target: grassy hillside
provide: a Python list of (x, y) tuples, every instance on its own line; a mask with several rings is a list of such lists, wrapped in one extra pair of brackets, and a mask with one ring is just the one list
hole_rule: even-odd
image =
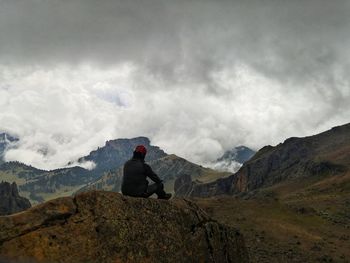
[(55, 198), (57, 197), (70, 195), (88, 182), (93, 180), (93, 175), (87, 170), (80, 167), (75, 167), (48, 171), (42, 170), (17, 162), (7, 162), (0, 165), (0, 181), (13, 182), (17, 183), (20, 194), (21, 195), (29, 199), (32, 204), (34, 204)]
[(251, 255), (252, 262), (349, 262), (350, 256), (350, 172), (331, 177), (323, 176), (288, 181), (247, 194), (233, 197), (229, 196), (206, 198), (195, 198), (196, 202), (218, 221), (240, 228), (244, 236)]

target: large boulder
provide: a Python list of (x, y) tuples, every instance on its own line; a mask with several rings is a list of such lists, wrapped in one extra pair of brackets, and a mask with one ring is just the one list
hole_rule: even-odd
[(1, 182), (0, 185), (0, 215), (7, 215), (19, 212), (27, 209), (31, 207), (29, 200), (25, 198), (20, 196), (18, 190), (16, 183), (14, 182), (11, 184), (7, 182)]
[(13, 260), (17, 262), (161, 262), (248, 262), (249, 260), (242, 235), (235, 229), (221, 224), (209, 218), (207, 214), (192, 202), (182, 199), (175, 199), (171, 201), (126, 197), (117, 193), (97, 191), (91, 191), (71, 197), (58, 198), (36, 206), (22, 213), (10, 216), (0, 217), (0, 260)]

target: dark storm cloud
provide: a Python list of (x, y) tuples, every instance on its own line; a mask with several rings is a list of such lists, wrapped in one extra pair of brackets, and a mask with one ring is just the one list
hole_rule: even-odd
[[(311, 134), (350, 120), (350, 50), (350, 1), (302, 0), (211, 1), (207, 0), (170, 1), (150, 0), (146, 1), (84, 0), (0, 0), (0, 111), (1, 129), (14, 131), (16, 127), (27, 142), (22, 148), (22, 159), (36, 164), (45, 163), (50, 167), (60, 165), (101, 143), (107, 137), (147, 135), (162, 147), (196, 161), (207, 161), (221, 154), (227, 148), (244, 143), (256, 148), (278, 142), (289, 136)], [(35, 159), (31, 151), (33, 134), (36, 142), (49, 144), (53, 158), (46, 160), (39, 156)], [(28, 122), (26, 113), (33, 111), (37, 113), (37, 118)], [(68, 146), (77, 150), (65, 153), (68, 159), (58, 153)], [(61, 106), (54, 108), (56, 96)], [(87, 138), (95, 138), (80, 148)], [(60, 120), (56, 125), (51, 120), (56, 117)], [(51, 134), (53, 129), (60, 130), (59, 134)], [(66, 132), (72, 125), (76, 128), (71, 132)], [(200, 150), (194, 145), (202, 145)], [(42, 134), (48, 134), (44, 140)]]

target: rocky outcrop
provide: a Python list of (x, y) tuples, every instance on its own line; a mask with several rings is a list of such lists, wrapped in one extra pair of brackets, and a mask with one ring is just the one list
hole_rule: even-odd
[(209, 218), (205, 212), (188, 200), (178, 199), (170, 201), (151, 199), (125, 197), (117, 193), (95, 191), (78, 194), (75, 198), (67, 197), (56, 199), (34, 207), (24, 212), (12, 216), (0, 217), (0, 259), (5, 260), (13, 260), (21, 262), (147, 262), (248, 262), (249, 260), (242, 236), (237, 230), (219, 223)]
[(290, 138), (274, 147), (270, 146), (265, 146), (255, 154), (253, 158), (248, 161), (242, 166), (238, 172), (228, 177), (204, 184), (194, 184), (190, 196), (206, 197), (215, 195), (226, 194), (232, 194), (251, 191), (257, 189), (273, 185), (286, 180), (304, 177), (319, 176), (328, 176), (341, 174), (350, 169), (350, 123), (339, 127), (335, 127), (330, 130), (320, 134), (303, 138)]
[(15, 182), (11, 184), (7, 182), (1, 182), (0, 185), (0, 215), (7, 215), (19, 212), (27, 209), (31, 207), (29, 200), (19, 195), (17, 186)]

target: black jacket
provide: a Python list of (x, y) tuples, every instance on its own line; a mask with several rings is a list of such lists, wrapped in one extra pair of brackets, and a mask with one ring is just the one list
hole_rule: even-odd
[(146, 193), (148, 185), (147, 176), (156, 183), (162, 183), (161, 179), (154, 173), (149, 165), (144, 162), (144, 160), (137, 158), (133, 158), (124, 164), (123, 173), (123, 178), (121, 190), (124, 195), (135, 196), (142, 196)]

